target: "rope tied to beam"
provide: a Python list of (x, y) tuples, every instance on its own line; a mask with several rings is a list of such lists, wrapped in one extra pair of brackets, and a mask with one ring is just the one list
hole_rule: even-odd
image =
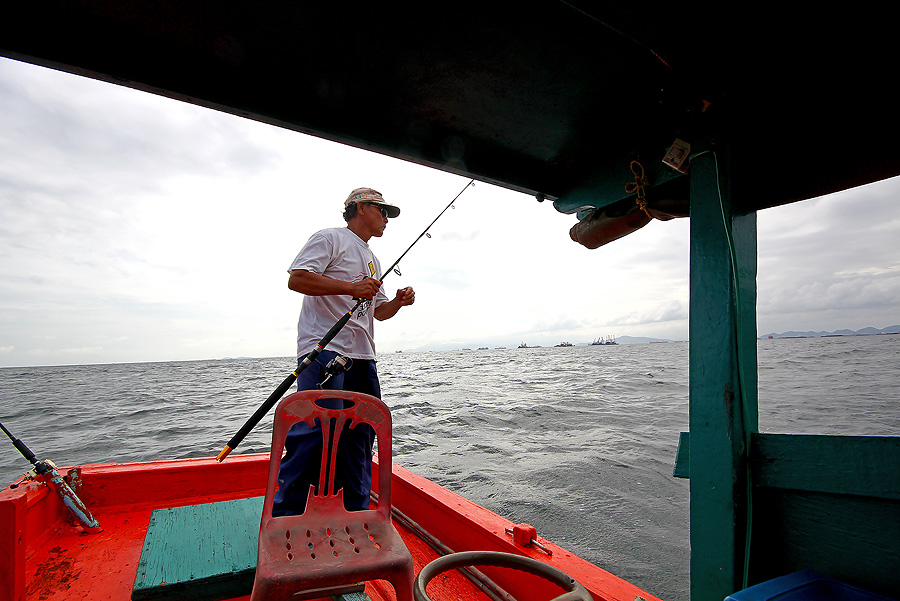
[(649, 218), (653, 218), (647, 207), (646, 188), (651, 184), (647, 178), (642, 164), (637, 160), (632, 160), (630, 164), (631, 171), (635, 178), (633, 182), (628, 182), (625, 187), (626, 194), (636, 194), (636, 204)]

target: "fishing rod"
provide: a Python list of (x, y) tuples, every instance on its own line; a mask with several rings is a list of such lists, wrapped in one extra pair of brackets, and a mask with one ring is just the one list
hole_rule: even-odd
[(430, 238), (429, 230), (440, 218), (469, 187), (474, 185), (474, 178), (458, 193), (438, 215), (400, 256), (386, 271), (385, 275), (393, 270), (400, 275), (396, 270), (397, 266), (404, 257), (421, 238), (426, 236)]
[(60, 474), (56, 465), (51, 460), (38, 460), (33, 452), (20, 440), (14, 437), (12, 433), (0, 422), (0, 428), (9, 438), (18, 451), (34, 466), (32, 471), (35, 475), (35, 479), (41, 482), (48, 482), (58, 495), (64, 505), (80, 523), (85, 532), (94, 533), (100, 532), (102, 528), (99, 523)]
[[(290, 387), (302, 371), (315, 360), (322, 351), (346, 324), (365, 299), (360, 298), (347, 313), (340, 318), (310, 352), (300, 362), (297, 369), (287, 376), (282, 382), (251, 416), (216, 457), (217, 462), (222, 462), (258, 423)], [(397, 266), (410, 250), (424, 237), (431, 237), (428, 231), (440, 218), (469, 187), (474, 185), (474, 179), (469, 181), (466, 185), (400, 256), (382, 275), (382, 280), (392, 271), (400, 275)]]

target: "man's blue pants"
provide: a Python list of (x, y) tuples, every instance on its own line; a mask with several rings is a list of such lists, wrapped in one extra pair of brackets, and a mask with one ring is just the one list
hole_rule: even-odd
[[(318, 488), (322, 449), (322, 433), (319, 424), (311, 427), (304, 423), (298, 423), (293, 426), (286, 437), (285, 448), (286, 453), (281, 462), (279, 476), (279, 488), (275, 495), (273, 506), (273, 516), (300, 514), (304, 512), (310, 485)], [(345, 508), (349, 510), (368, 510), (372, 475), (372, 450), (375, 437), (373, 429), (365, 423), (352, 428), (344, 427), (339, 443), (335, 479), (336, 489), (342, 489)], [(381, 391), (374, 360), (353, 359), (346, 372), (332, 377), (324, 388), (331, 390), (345, 390), (364, 393), (381, 399)], [(338, 354), (327, 350), (321, 352), (315, 361), (303, 370), (297, 378), (297, 390), (315, 390), (326, 377), (325, 367)], [(343, 403), (341, 399), (333, 399), (334, 403)]]

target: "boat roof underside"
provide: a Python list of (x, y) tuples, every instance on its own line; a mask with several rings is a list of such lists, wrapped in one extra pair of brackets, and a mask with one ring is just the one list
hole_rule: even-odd
[(752, 210), (810, 198), (900, 174), (900, 145), (896, 145), (892, 82), (885, 69), (893, 52), (889, 20), (862, 10), (830, 11), (780, 5), (776, 14), (710, 2), (644, 4), (551, 2), (523, 5), (460, 2), (419, 5), (353, 5), (272, 0), (251, 4), (229, 0), (168, 1), (145, 3), (81, 0), (51, 0), (8, 5), (0, 22), (0, 55), (72, 72), (191, 102), (553, 199), (564, 213), (622, 200), (631, 159), (640, 159), (661, 195), (686, 196), (688, 180), (660, 162), (676, 137), (691, 143), (692, 152), (730, 147), (729, 165), (736, 209)]

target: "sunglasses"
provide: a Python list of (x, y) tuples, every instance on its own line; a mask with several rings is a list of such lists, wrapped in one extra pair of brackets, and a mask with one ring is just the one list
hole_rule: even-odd
[(381, 206), (374, 203), (368, 203), (367, 201), (366, 205), (373, 206), (377, 207), (380, 211), (383, 217), (383, 218), (387, 219), (389, 216), (388, 210), (386, 208), (382, 207)]

